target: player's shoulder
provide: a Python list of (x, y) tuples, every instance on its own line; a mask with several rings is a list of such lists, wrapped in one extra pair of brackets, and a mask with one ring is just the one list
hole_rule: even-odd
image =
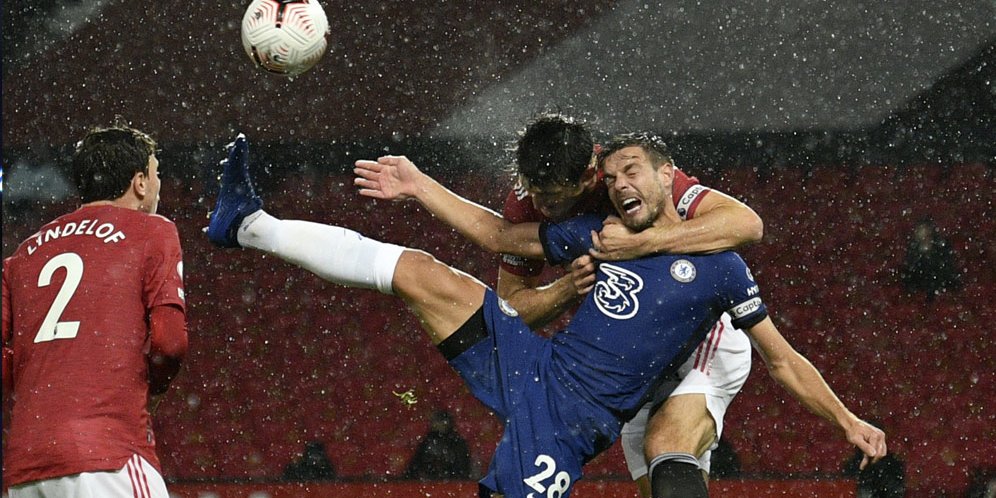
[(715, 262), (717, 264), (728, 265), (732, 264), (737, 265), (744, 265), (745, 262), (741, 255), (737, 252), (732, 250), (727, 250), (721, 252), (701, 255), (696, 257)]
[(172, 226), (175, 230), (175, 223), (171, 220), (162, 215), (156, 214), (148, 214), (148, 223), (154, 226)]
[(141, 223), (143, 227), (144, 236), (150, 239), (169, 240), (179, 240), (179, 235), (178, 230), (175, 223), (171, 220), (159, 214), (140, 213), (144, 216)]
[(170, 247), (175, 246), (179, 239), (178, 230), (174, 222), (163, 216), (132, 209), (115, 208), (91, 214), (99, 219), (101, 223), (109, 223), (126, 238), (132, 242), (145, 241), (146, 247)]
[(117, 209), (108, 210), (98, 215), (102, 218), (107, 215), (107, 220), (118, 226), (119, 228), (128, 232), (139, 232), (145, 237), (155, 238), (159, 235), (168, 235), (177, 233), (177, 229), (175, 223), (171, 220), (159, 214), (153, 214), (137, 210), (117, 208)]
[(543, 221), (543, 216), (537, 211), (533, 205), (531, 197), (524, 189), (519, 182), (517, 182), (507, 196), (503, 208), (503, 216), (509, 221), (514, 223), (533, 222), (539, 222)]

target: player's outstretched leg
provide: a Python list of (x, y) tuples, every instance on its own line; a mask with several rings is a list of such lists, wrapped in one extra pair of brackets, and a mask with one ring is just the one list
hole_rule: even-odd
[(241, 133), (229, 148), (227, 159), (222, 162), (221, 183), (215, 209), (211, 214), (207, 235), (212, 242), (223, 247), (242, 247), (255, 249), (271, 254), (311, 272), (326, 280), (353, 287), (375, 289), (388, 294), (393, 293), (392, 277), (403, 247), (382, 243), (345, 228), (303, 221), (277, 219), (262, 210), (262, 200), (255, 194), (248, 168), (248, 141)]
[(248, 170), (248, 142), (244, 134), (239, 134), (233, 143), (229, 144), (227, 157), (222, 163), (222, 172), (217, 202), (215, 208), (211, 213), (207, 234), (212, 243), (222, 247), (241, 247), (237, 238), (238, 228), (247, 216), (262, 209), (262, 201), (255, 193)]
[(222, 162), (223, 171), (216, 211), (212, 213), (208, 235), (214, 243), (227, 247), (242, 247), (263, 251), (302, 268), (328, 281), (357, 288), (375, 289), (386, 294), (396, 294), (407, 302), (422, 319), (434, 342), (443, 341), (480, 308), (484, 300), (485, 286), (477, 280), (442, 263), (426, 253), (371, 239), (347, 228), (304, 221), (277, 219), (261, 209), (262, 203), (253, 190), (247, 167), (248, 149), (246, 137), (240, 135), (233, 144), (227, 160)]

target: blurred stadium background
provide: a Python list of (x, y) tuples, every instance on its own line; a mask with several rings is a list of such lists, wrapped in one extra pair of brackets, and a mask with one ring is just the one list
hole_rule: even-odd
[[(587, 119), (601, 134), (648, 129), (669, 136), (680, 167), (751, 205), (765, 220), (765, 241), (744, 251), (787, 337), (810, 358), (854, 411), (885, 424), (891, 449), (907, 463), (908, 496), (962, 496), (996, 470), (996, 353), (991, 332), (996, 274), (996, 5), (990, 0), (696, 2), (588, 1), (493, 2), (323, 1), (332, 26), (330, 52), (316, 68), (292, 81), (255, 70), (242, 51), (238, 31), (244, 3), (232, 1), (142, 3), (114, 0), (48, 0), (3, 3), (3, 256), (44, 222), (75, 205), (74, 194), (63, 176), (74, 141), (91, 125), (108, 124), (119, 114), (158, 139), (164, 182), (160, 213), (176, 221), (184, 244), (192, 352), (155, 420), (165, 477), (177, 483), (273, 483), (308, 440), (323, 440), (343, 480), (387, 486), (400, 475), (434, 408), (450, 408), (482, 469), (500, 433), (499, 424), (467, 391), (421, 335), (416, 320), (390, 297), (340, 289), (287, 265), (252, 254), (214, 251), (200, 233), (213, 197), (215, 168), (224, 146), (238, 130), (248, 134), (263, 196), (274, 214), (345, 225), (378, 238), (429, 250), (450, 263), (494, 284), (497, 261), (444, 228), (416, 205), (372, 202), (358, 198), (351, 185), (352, 160), (403, 152), (455, 191), (498, 210), (509, 185), (510, 145), (530, 114), (550, 107)], [(817, 497), (805, 482), (837, 482), (851, 448), (771, 382), (757, 357), (751, 379), (728, 413), (726, 435), (740, 456), (746, 478)], [(896, 276), (914, 223), (930, 215), (954, 248), (964, 286), (931, 301), (904, 293)], [(626, 483), (626, 471), (618, 445), (587, 467), (591, 482)], [(420, 402), (408, 409), (391, 393), (414, 389)], [(592, 486), (578, 496), (604, 495)]]

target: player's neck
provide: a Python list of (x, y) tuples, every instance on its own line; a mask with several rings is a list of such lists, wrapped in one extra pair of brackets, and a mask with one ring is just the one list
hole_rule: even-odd
[(129, 199), (123, 196), (117, 199), (111, 200), (102, 200), (85, 203), (80, 207), (89, 207), (110, 206), (134, 210), (141, 210), (140, 207), (141, 203), (136, 200)]
[(664, 226), (664, 227), (683, 222), (673, 205), (673, 201), (669, 199), (664, 204), (664, 209), (659, 214), (656, 220), (654, 221), (653, 226), (659, 227)]

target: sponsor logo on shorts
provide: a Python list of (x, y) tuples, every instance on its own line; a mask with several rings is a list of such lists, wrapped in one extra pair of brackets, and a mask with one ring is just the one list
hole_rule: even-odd
[(605, 274), (607, 278), (596, 283), (593, 291), (594, 295), (594, 300), (598, 309), (604, 314), (615, 319), (629, 319), (636, 315), (639, 309), (638, 292), (642, 290), (644, 284), (640, 276), (626, 269), (607, 263), (603, 263), (598, 266), (600, 272)]
[(671, 276), (676, 280), (683, 283), (688, 283), (694, 280), (697, 273), (696, 268), (693, 263), (684, 259), (680, 259), (671, 264), (670, 271)]

